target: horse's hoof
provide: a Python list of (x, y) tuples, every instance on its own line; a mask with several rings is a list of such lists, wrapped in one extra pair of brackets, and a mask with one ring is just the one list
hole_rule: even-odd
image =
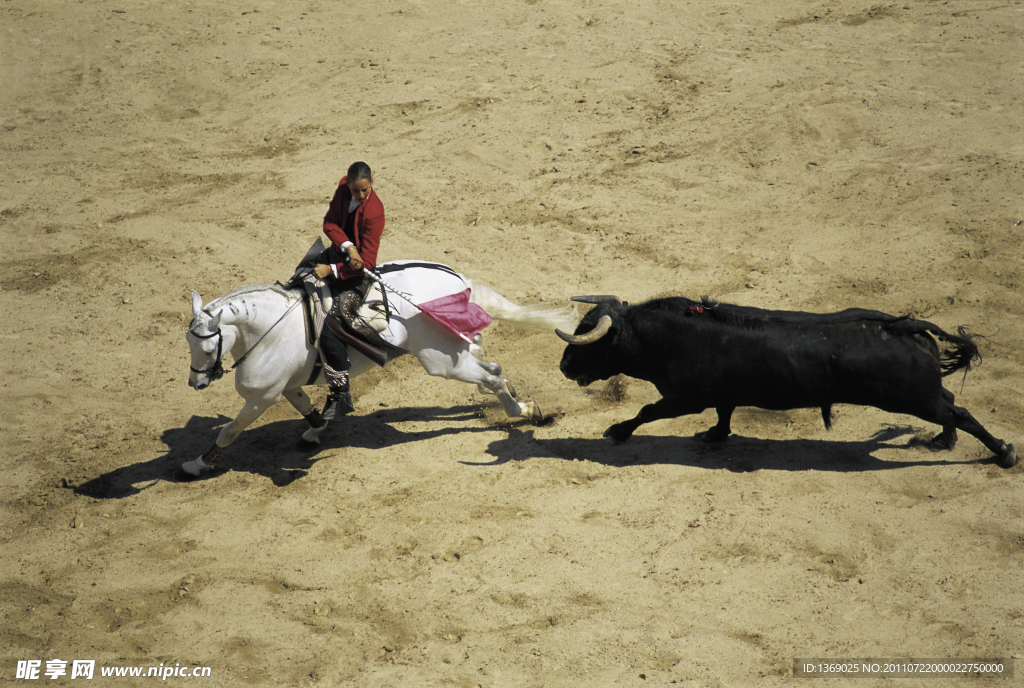
[(213, 466), (204, 462), (202, 455), (195, 460), (186, 462), (181, 465), (181, 470), (188, 475), (192, 477), (199, 477), (203, 472), (212, 470)]
[(544, 417), (540, 407), (536, 402), (529, 402), (523, 405), (524, 411), (523, 415), (527, 417), (529, 420), (535, 424), (541, 423), (544, 419)]
[(1018, 463), (1016, 455), (1014, 444), (1006, 444), (1004, 452), (999, 458), (1000, 465), (1005, 468), (1012, 468)]
[(319, 435), (327, 425), (318, 428), (309, 428), (301, 437), (302, 442), (312, 446), (311, 448), (320, 445), (320, 440)]

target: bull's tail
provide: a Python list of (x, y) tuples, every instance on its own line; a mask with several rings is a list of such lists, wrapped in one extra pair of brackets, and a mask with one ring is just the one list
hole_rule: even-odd
[(906, 317), (890, 325), (897, 333), (904, 334), (919, 335), (927, 333), (946, 346), (940, 346), (939, 359), (941, 374), (943, 378), (963, 369), (965, 373), (976, 363), (980, 364), (982, 359), (978, 347), (973, 341), (981, 336), (971, 333), (964, 326), (958, 326), (956, 335), (947, 333), (935, 324), (910, 317)]
[(934, 329), (928, 330), (940, 341), (947, 345), (940, 355), (940, 365), (944, 378), (960, 370), (969, 371), (972, 365), (976, 363), (980, 364), (982, 360), (978, 347), (974, 340), (978, 336), (969, 332), (962, 326), (958, 326), (956, 335), (949, 334), (934, 326)]
[(507, 299), (490, 288), (467, 279), (467, 282), (471, 288), (471, 300), (483, 308), (492, 318), (526, 329), (550, 331), (556, 329), (571, 332), (576, 328), (576, 318), (572, 309), (561, 306), (542, 304), (520, 306)]

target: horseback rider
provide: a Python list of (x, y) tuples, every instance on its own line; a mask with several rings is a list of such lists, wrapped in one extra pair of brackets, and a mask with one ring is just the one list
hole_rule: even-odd
[[(363, 269), (375, 269), (378, 249), (385, 225), (385, 217), (383, 205), (372, 187), (373, 179), (370, 167), (364, 162), (355, 162), (348, 169), (347, 174), (340, 182), (324, 218), (323, 231), (331, 242), (330, 248), (322, 254), (320, 260), (328, 261), (314, 265), (313, 271), (317, 278), (327, 281), (334, 297), (330, 315), (342, 318), (350, 326), (369, 285)], [(346, 345), (329, 328), (323, 327), (320, 340), (324, 363), (324, 373), (328, 383), (329, 391), (321, 417), (325, 422), (354, 411), (349, 386), (350, 363)]]

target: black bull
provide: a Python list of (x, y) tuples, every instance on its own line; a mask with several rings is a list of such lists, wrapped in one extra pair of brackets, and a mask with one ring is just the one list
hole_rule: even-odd
[[(958, 428), (978, 438), (1007, 468), (1016, 464), (1015, 447), (992, 436), (966, 409), (954, 405), (954, 395), (942, 386), (942, 377), (967, 368), (979, 356), (977, 347), (960, 329), (960, 336), (948, 334), (933, 324), (908, 317), (898, 317), (871, 310), (852, 309), (830, 314), (774, 311), (692, 300), (680, 297), (658, 299), (632, 306), (611, 296), (577, 297), (573, 300), (598, 304), (581, 321), (574, 335), (557, 332), (568, 343), (559, 366), (564, 375), (582, 386), (620, 374), (652, 382), (664, 398), (643, 407), (636, 418), (610, 426), (604, 434), (617, 444), (627, 440), (643, 423), (716, 409), (719, 423), (697, 436), (711, 442), (724, 441), (731, 431), (730, 420), (735, 407), (748, 406), (777, 410), (820, 407), (827, 429), (831, 424), (831, 407), (840, 403), (871, 406), (893, 413), (908, 414), (941, 426), (943, 430), (930, 442), (931, 449), (950, 449), (956, 444)], [(944, 344), (942, 353), (936, 339)]]

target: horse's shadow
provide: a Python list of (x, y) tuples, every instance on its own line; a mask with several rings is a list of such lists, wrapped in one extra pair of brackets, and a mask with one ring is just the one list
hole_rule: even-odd
[[(310, 468), (319, 461), (337, 455), (330, 450), (348, 447), (375, 449), (400, 445), (453, 434), (492, 431), (490, 427), (470, 427), (465, 423), (482, 417), (482, 408), (475, 406), (452, 407), (396, 408), (379, 410), (369, 414), (348, 416), (333, 423), (323, 435), (320, 446), (304, 445), (298, 440), (308, 426), (302, 418), (276, 421), (248, 429), (228, 448), (227, 466), (234, 471), (242, 471), (266, 477), (276, 485), (283, 486), (306, 476)], [(183, 462), (196, 458), (211, 447), (220, 429), (232, 419), (220, 414), (215, 417), (192, 416), (184, 426), (166, 430), (160, 438), (168, 448), (162, 455), (149, 461), (128, 465), (103, 474), (71, 488), (79, 494), (95, 498), (116, 499), (132, 496), (161, 482), (190, 482), (215, 478), (225, 471), (216, 469), (197, 479), (184, 473), (180, 467)], [(406, 432), (391, 426), (405, 421), (427, 422), (443, 421), (446, 426), (438, 429)]]
[[(481, 462), (462, 461), (466, 465), (489, 466), (538, 458), (588, 461), (614, 467), (653, 465), (675, 465), (736, 472), (745, 472), (759, 470), (857, 472), (891, 470), (919, 466), (970, 464), (996, 464), (999, 460), (994, 456), (978, 460), (949, 460), (940, 458), (942, 453), (932, 453), (918, 436), (920, 430), (906, 425), (889, 425), (862, 442), (800, 439), (773, 440), (732, 435), (724, 443), (707, 443), (695, 437), (637, 435), (621, 445), (614, 446), (604, 438), (585, 439), (575, 438), (537, 439), (533, 430), (511, 429), (507, 438), (492, 442), (486, 451), (494, 460)], [(907, 449), (906, 460), (883, 460), (872, 455), (880, 449)], [(893, 442), (901, 438), (908, 438), (901, 442)]]

